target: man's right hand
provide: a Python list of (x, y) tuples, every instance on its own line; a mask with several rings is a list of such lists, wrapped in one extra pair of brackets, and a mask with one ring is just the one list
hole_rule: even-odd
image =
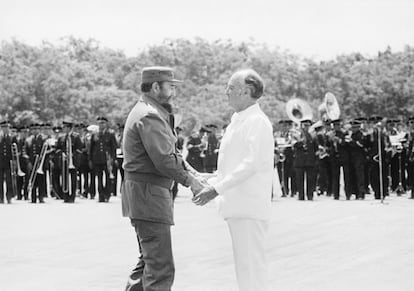
[(198, 194), (202, 189), (208, 185), (207, 181), (204, 179), (200, 177), (190, 176), (192, 177), (191, 180), (190, 185), (191, 191), (192, 191), (194, 196)]

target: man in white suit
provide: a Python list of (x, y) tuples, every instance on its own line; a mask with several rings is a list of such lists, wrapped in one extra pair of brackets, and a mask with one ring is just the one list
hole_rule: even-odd
[(227, 222), (231, 235), (237, 280), (240, 291), (268, 290), (267, 285), (267, 268), (265, 247), (270, 217), (274, 151), (274, 143), (272, 125), (268, 118), (261, 109), (257, 101), (263, 94), (264, 86), (262, 79), (255, 71), (249, 69), (236, 72), (229, 80), (226, 90), (230, 106), (236, 110), (222, 139), (219, 151), (217, 175), (209, 181), (210, 185), (206, 187), (192, 199), (196, 205), (203, 205), (217, 197), (220, 213)]

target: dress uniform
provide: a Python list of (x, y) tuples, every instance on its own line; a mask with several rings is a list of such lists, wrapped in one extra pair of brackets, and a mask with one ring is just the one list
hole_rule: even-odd
[(303, 120), (301, 124), (303, 128), (301, 128), (301, 137), (297, 137), (298, 140), (294, 143), (294, 160), (293, 167), (295, 168), (297, 188), (299, 195), (299, 200), (305, 200), (305, 196), (304, 183), (306, 178), (306, 195), (308, 200), (313, 200), (313, 192), (315, 191), (316, 177), (315, 169), (316, 165), (316, 159), (317, 143), (315, 139), (311, 136), (308, 130), (312, 122), (311, 120)]
[(27, 159), (24, 151), (25, 139), (26, 138), (25, 134), (26, 127), (22, 126), (20, 126), (17, 130), (18, 135), (16, 138), (17, 147), (18, 153), (18, 157), (21, 171), (24, 173), (24, 176), (17, 176), (17, 200), (28, 200), (27, 186), (26, 188), (25, 186), (25, 182), (29, 177), (29, 175), (27, 167), (28, 161)]
[(201, 156), (202, 152), (202, 141), (199, 134), (197, 132), (193, 132), (193, 133), (188, 139), (186, 146), (188, 151), (188, 156), (187, 154), (186, 160), (196, 171), (200, 172), (204, 172), (203, 164), (203, 160)]
[(322, 121), (318, 121), (314, 126), (315, 131), (316, 135), (316, 138), (318, 149), (316, 153), (317, 155), (317, 182), (318, 194), (326, 194), (331, 197), (332, 193), (332, 188), (331, 190), (332, 182), (332, 177), (331, 173), (330, 168), (331, 159), (329, 151), (330, 146), (328, 138), (325, 133), (324, 128)]
[(352, 185), (353, 192), (356, 194), (356, 199), (365, 199), (365, 193), (366, 189), (365, 184), (365, 179), (364, 169), (366, 161), (366, 140), (361, 130), (361, 122), (356, 120), (351, 121), (352, 130), (351, 134), (350, 139), (346, 141), (350, 148), (350, 169)]
[[(95, 184), (95, 178), (98, 177), (98, 182), (99, 202), (108, 202), (109, 200), (112, 189), (112, 182), (110, 178), (111, 174), (110, 173), (112, 165), (116, 154), (116, 140), (113, 132), (106, 128), (100, 128), (99, 133), (92, 133), (89, 157), (92, 165), (92, 171), (90, 189), (91, 197), (94, 197), (96, 189)], [(98, 122), (106, 124), (109, 120), (105, 117), (97, 117)], [(105, 186), (103, 182), (103, 174), (105, 174)]]
[[(38, 157), (40, 167), (40, 162), (42, 157), (40, 156), (43, 146), (45, 142), (45, 138), (39, 133), (40, 124), (32, 124), (31, 127), (33, 131), (33, 135), (29, 137), (26, 141), (25, 147), (25, 151), (29, 158), (29, 165), (30, 173), (36, 169), (32, 169), (35, 165), (36, 158)], [(36, 176), (33, 182), (33, 187), (31, 193), (28, 194), (31, 195), (31, 199), (32, 203), (36, 203), (38, 199), (40, 203), (44, 203), (44, 199), (46, 192), (46, 181), (45, 168), (44, 163), (42, 168), (43, 174), (38, 173), (34, 175)]]
[(12, 184), (11, 169), (10, 162), (12, 158), (11, 146), (13, 142), (15, 142), (10, 134), (10, 121), (4, 121), (0, 123), (1, 130), (0, 137), (0, 203), (4, 203), (4, 180), (6, 183), (6, 199), (9, 204), (13, 196)]
[(218, 140), (215, 133), (217, 126), (213, 124), (211, 124), (206, 126), (206, 127), (209, 131), (207, 134), (207, 146), (205, 150), (204, 167), (205, 171), (208, 173), (212, 173), (217, 169), (218, 149)]
[[(77, 155), (81, 148), (81, 141), (78, 134), (73, 133), (72, 130), (73, 124), (69, 122), (63, 122), (63, 127), (65, 131), (65, 134), (61, 135), (58, 139), (56, 147), (58, 153), (60, 153), (60, 157), (65, 156), (67, 160), (68, 173), (68, 177), (62, 177), (62, 181), (64, 179), (68, 179), (67, 189), (62, 189), (62, 195), (64, 202), (69, 203), (73, 203), (76, 197), (77, 183), (77, 170), (76, 165)], [(59, 170), (63, 174), (64, 173), (63, 168), (64, 165), (60, 162), (61, 166)], [(69, 156), (68, 150), (72, 150), (72, 157)]]

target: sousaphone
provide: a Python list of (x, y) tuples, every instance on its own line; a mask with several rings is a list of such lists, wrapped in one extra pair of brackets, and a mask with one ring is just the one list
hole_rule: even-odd
[(339, 118), (340, 114), (340, 110), (339, 105), (335, 96), (335, 95), (330, 92), (327, 92), (324, 97), (324, 102), (320, 105), (319, 105), (318, 109), (320, 116), (321, 119), (325, 121), (329, 119), (330, 120), (335, 120)]
[(305, 101), (301, 99), (297, 98), (293, 98), (286, 103), (286, 111), (289, 118), (289, 119), (298, 124), (300, 124), (301, 121), (306, 120), (312, 120), (313, 116), (312, 110), (309, 104)]

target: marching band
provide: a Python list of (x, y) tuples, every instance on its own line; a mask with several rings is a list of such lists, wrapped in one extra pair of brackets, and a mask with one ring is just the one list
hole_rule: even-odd
[(64, 121), (61, 126), (56, 126), (52, 128), (51, 124), (44, 124), (34, 123), (29, 126), (15, 127), (7, 120), (0, 122), (0, 203), (11, 203), (13, 198), (20, 200), (29, 200), (33, 203), (44, 203), (44, 197), (54, 197), (68, 203), (74, 203), (77, 196), (94, 199), (96, 191), (95, 181), (96, 177), (98, 181), (98, 187), (99, 202), (108, 202), (111, 195), (116, 195), (118, 171), (122, 164), (122, 136), (123, 126), (119, 124), (117, 130), (109, 129), (107, 117), (97, 117), (98, 126), (93, 125), (89, 126)]
[[(339, 118), (339, 107), (334, 96), (327, 94), (323, 104), (319, 107), (320, 121), (313, 122), (312, 110), (304, 100), (292, 99), (286, 105), (288, 120), (280, 120), (275, 127), (275, 168), (278, 174), (281, 192), (280, 197), (296, 197), (300, 200), (313, 200), (315, 196), (324, 195), (339, 201), (342, 191), (346, 200), (352, 199), (363, 200), (367, 194), (374, 193), (375, 199), (382, 199), (391, 193), (402, 195), (411, 190), (410, 198), (414, 198), (414, 116), (405, 121), (374, 116), (344, 120)], [(85, 125), (64, 121), (61, 126), (56, 126), (52, 128), (51, 124), (32, 124), (28, 126), (16, 127), (6, 120), (0, 123), (0, 186), (0, 203), (11, 202), (13, 197), (18, 200), (29, 200), (33, 203), (44, 203), (44, 197), (53, 197), (72, 204), (77, 197), (94, 199), (98, 191), (98, 202), (108, 202), (112, 195), (117, 196), (118, 172), (123, 180), (122, 160), (122, 144), (123, 126), (119, 124), (117, 129), (109, 128), (108, 118), (100, 116), (96, 120), (98, 125)], [(187, 152), (186, 161), (200, 172), (214, 172), (217, 166), (217, 154), (222, 134), (213, 123), (201, 128), (200, 132), (194, 132), (187, 140), (181, 137), (179, 147)]]

